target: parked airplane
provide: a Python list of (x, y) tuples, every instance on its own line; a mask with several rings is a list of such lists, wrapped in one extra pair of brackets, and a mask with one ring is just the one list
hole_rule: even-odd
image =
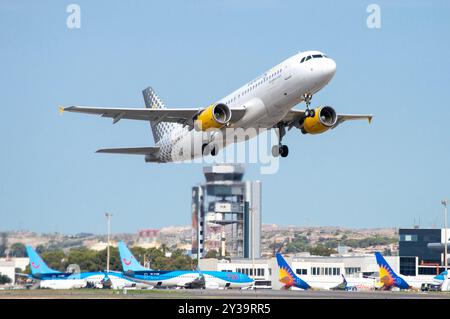
[(428, 283), (424, 284), (426, 286), (430, 288), (438, 288), (438, 290), (443, 291), (449, 291), (450, 289), (450, 279), (448, 275), (448, 270), (445, 270), (438, 275), (434, 277), (433, 278), (433, 282), (432, 284)]
[(292, 270), (290, 266), (287, 264), (286, 260), (282, 257), (281, 253), (277, 252), (276, 255), (277, 262), (279, 269), (279, 281), (283, 283), (285, 289), (290, 289), (288, 288), (294, 287), (306, 290), (311, 288), (311, 286), (303, 280), (298, 277)]
[[(279, 143), (272, 148), (272, 155), (286, 157), (289, 152), (288, 146), (281, 143), (287, 129), (296, 127), (304, 134), (321, 134), (348, 120), (372, 119), (372, 115), (337, 114), (331, 106), (321, 106), (310, 110), (312, 96), (328, 84), (335, 74), (337, 63), (319, 51), (305, 51), (297, 54), (285, 60), (223, 98), (204, 108), (165, 108), (164, 104), (152, 88), (146, 88), (143, 92), (146, 108), (122, 108), (75, 106), (61, 107), (59, 111), (65, 111), (100, 115), (111, 118), (115, 124), (123, 119), (142, 120), (150, 122), (156, 146), (149, 147), (100, 149), (98, 153), (113, 153), (145, 155), (145, 162), (170, 162), (188, 160), (207, 155), (217, 155), (220, 149), (232, 143), (248, 140), (262, 131), (258, 129), (275, 129), (278, 135)], [(305, 110), (292, 108), (303, 101), (307, 104)], [(246, 134), (237, 134), (237, 130), (228, 130), (228, 128), (245, 130)], [(204, 134), (212, 130), (220, 130), (221, 134)], [(250, 133), (249, 128), (257, 129)]]
[(123, 242), (119, 242), (118, 246), (123, 268), (124, 275), (134, 281), (145, 283), (157, 287), (202, 288), (210, 289), (227, 288), (247, 288), (253, 286), (254, 281), (244, 274), (233, 272), (207, 271), (198, 271), (174, 270), (169, 271), (159, 270), (155, 270), (144, 267), (139, 263), (128, 248)]
[(279, 269), (279, 279), (284, 285), (284, 289), (313, 289), (336, 290), (356, 291), (357, 290), (367, 290), (374, 289), (374, 279), (368, 278), (352, 277), (346, 278), (343, 276), (327, 276), (317, 275), (313, 276), (309, 275), (305, 275), (300, 278), (296, 275), (281, 254), (277, 251), (276, 256)]
[(335, 287), (331, 287), (330, 290), (351, 291), (356, 291), (358, 290), (358, 286), (354, 284), (349, 284), (344, 275), (342, 273), (342, 282), (336, 286)]
[(412, 289), (416, 290), (421, 289), (423, 284), (436, 284), (435, 277), (429, 276), (409, 276), (397, 275), (392, 269), (383, 256), (379, 252), (375, 252), (376, 261), (379, 267), (379, 271), (380, 281), (382, 285), (381, 289), (389, 290), (393, 288), (404, 289)]
[(386, 289), (388, 290), (394, 287), (401, 289), (409, 289), (413, 287), (401, 277), (396, 274), (384, 258), (379, 252), (375, 252), (376, 261), (379, 267), (379, 271), (380, 281), (383, 284), (382, 289)]
[(136, 287), (136, 282), (126, 278), (120, 272), (96, 272), (66, 273), (54, 270), (48, 267), (47, 265), (31, 246), (26, 246), (26, 250), (29, 258), (31, 273), (30, 277), (39, 281), (40, 288), (61, 289), (66, 289), (90, 287), (103, 287), (107, 285), (114, 289), (121, 289), (125, 287)]

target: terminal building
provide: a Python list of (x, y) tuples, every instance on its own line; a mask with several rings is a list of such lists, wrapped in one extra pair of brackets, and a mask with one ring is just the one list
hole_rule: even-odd
[[(356, 255), (313, 256), (306, 253), (302, 253), (294, 255), (283, 255), (294, 272), (301, 278), (302, 276), (325, 277), (335, 276), (337, 281), (341, 280), (343, 275), (347, 277), (378, 276), (378, 268), (374, 254)], [(220, 260), (211, 258), (203, 259), (199, 260), (199, 265), (202, 270), (212, 270), (228, 272), (238, 272), (246, 274), (255, 280), (255, 288), (264, 288), (281, 289), (282, 285), (279, 281), (279, 272), (276, 257), (271, 258), (250, 260), (246, 259), (232, 258), (228, 260), (224, 259)], [(394, 271), (398, 273), (399, 267), (399, 256), (384, 256)]]
[[(384, 256), (395, 272), (405, 276), (428, 276), (433, 277), (444, 271), (444, 259), (445, 229), (428, 229), (406, 228), (399, 230), (399, 251), (398, 256)], [(359, 277), (368, 276), (378, 276), (379, 269), (373, 254), (354, 255), (350, 254), (338, 254), (327, 257), (321, 256), (313, 256), (303, 253), (293, 255), (284, 255), (286, 260), (298, 276), (355, 276)], [(261, 288), (266, 287), (280, 290), (281, 285), (278, 279), (278, 266), (274, 257), (266, 259), (257, 259), (253, 261), (246, 259), (232, 258), (228, 260), (206, 259), (198, 261), (200, 266), (204, 270), (235, 271), (244, 273), (255, 279), (255, 285)], [(446, 232), (450, 236), (450, 228)]]
[[(444, 271), (444, 255), (445, 229), (424, 229), (416, 228), (408, 229), (399, 229), (399, 245), (400, 267), (400, 274), (409, 276), (430, 275), (436, 275), (443, 271)], [(447, 234), (450, 235), (450, 229), (447, 229)]]
[(215, 165), (206, 167), (203, 170), (206, 181), (202, 184), (194, 186), (192, 190), (192, 256), (199, 259), (204, 258), (212, 249), (220, 256), (238, 258), (259, 258), (261, 254), (260, 248), (261, 228), (261, 181), (243, 181), (244, 165)]
[(24, 272), (26, 268), (29, 263), (29, 258), (27, 257), (9, 257), (5, 258), (0, 258), (0, 275), (8, 276), (11, 280), (10, 286), (15, 284), (15, 275), (17, 271), (15, 270), (21, 270), (19, 271)]

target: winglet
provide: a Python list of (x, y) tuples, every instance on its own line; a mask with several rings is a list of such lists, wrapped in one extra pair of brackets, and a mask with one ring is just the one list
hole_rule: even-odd
[(368, 117), (368, 123), (371, 124), (373, 116), (371, 115), (369, 116)]
[(60, 105), (62, 106), (59, 106), (58, 110), (61, 115), (65, 112), (65, 110), (64, 106)]

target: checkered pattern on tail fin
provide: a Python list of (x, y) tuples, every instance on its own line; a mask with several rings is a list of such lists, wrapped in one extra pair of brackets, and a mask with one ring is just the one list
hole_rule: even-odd
[[(155, 143), (157, 143), (161, 140), (163, 136), (170, 132), (176, 127), (177, 123), (166, 123), (168, 122), (155, 123), (154, 121), (150, 121), (150, 123)], [(166, 108), (162, 101), (150, 86), (142, 91), (146, 107), (148, 108), (161, 109)]]

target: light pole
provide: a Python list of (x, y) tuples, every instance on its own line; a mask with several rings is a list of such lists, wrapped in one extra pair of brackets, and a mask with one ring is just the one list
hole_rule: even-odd
[(111, 213), (105, 213), (105, 217), (107, 218), (107, 273), (109, 273), (110, 255), (110, 223), (112, 215)]
[(444, 207), (444, 235), (445, 239), (444, 244), (444, 268), (446, 272), (447, 270), (447, 247), (448, 243), (447, 226), (447, 221), (448, 199), (444, 199), (446, 200), (442, 200), (441, 203)]
[(251, 213), (251, 244), (252, 262), (252, 268), (253, 280), (255, 280), (256, 276), (255, 272), (254, 255), (254, 247), (255, 249), (254, 243), (255, 239), (254, 232), (254, 215), (253, 208), (248, 209)]

